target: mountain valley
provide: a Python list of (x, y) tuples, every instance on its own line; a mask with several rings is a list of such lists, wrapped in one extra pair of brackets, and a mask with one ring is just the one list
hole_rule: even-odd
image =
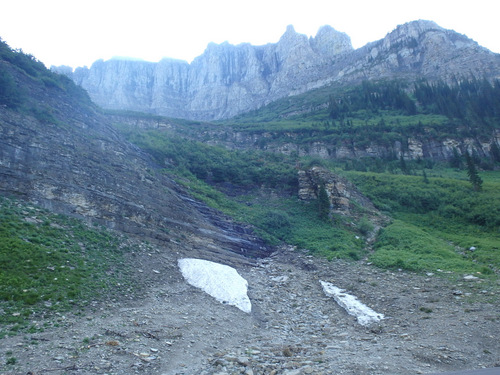
[[(398, 27), (384, 38), (354, 51), (348, 36), (326, 25), (310, 40), (289, 27), (278, 43), (263, 46), (212, 44), (194, 62), (163, 60), (157, 63), (118, 60), (98, 61), (89, 68), (45, 67), (37, 59), (0, 42), (0, 370), (7, 374), (274, 374), (426, 374), (456, 370), (500, 367), (500, 317), (499, 313), (500, 269), (500, 57), (462, 35), (427, 21), (415, 21)], [(220, 302), (184, 281), (177, 262), (183, 258), (203, 259), (231, 266), (247, 281), (251, 313)], [(386, 316), (381, 322), (364, 327), (323, 292), (320, 281), (330, 282)]]

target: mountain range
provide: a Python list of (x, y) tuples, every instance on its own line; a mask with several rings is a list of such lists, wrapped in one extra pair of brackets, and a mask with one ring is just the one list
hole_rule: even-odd
[(394, 79), (413, 80), (417, 78), (438, 79), (448, 81), (457, 77), (471, 77), (492, 79), (500, 77), (500, 56), (486, 49), (464, 35), (443, 28), (431, 21), (418, 20), (399, 26), (380, 40), (368, 44), (358, 49), (353, 49), (349, 36), (329, 26), (322, 26), (315, 37), (308, 38), (296, 32), (290, 25), (277, 43), (255, 46), (246, 43), (238, 45), (210, 43), (203, 54), (194, 59), (191, 64), (181, 60), (164, 59), (156, 63), (118, 58), (105, 61), (99, 59), (89, 68), (52, 67), (53, 70), (67, 75), (88, 92), (93, 101), (104, 108), (146, 112), (165, 116), (198, 120), (213, 120), (229, 118), (238, 114), (259, 108), (275, 100), (329, 85), (345, 85), (367, 80)]

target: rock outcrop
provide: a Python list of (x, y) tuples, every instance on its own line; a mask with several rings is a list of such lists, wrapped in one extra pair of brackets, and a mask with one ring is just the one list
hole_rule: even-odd
[(385, 226), (390, 222), (389, 218), (381, 213), (366, 196), (359, 191), (351, 182), (339, 175), (318, 166), (314, 166), (306, 170), (298, 170), (298, 180), (299, 184), (298, 197), (304, 201), (310, 201), (317, 200), (320, 195), (320, 189), (324, 186), (330, 205), (329, 215), (335, 220), (335, 216), (344, 217), (350, 226), (356, 226), (365, 237), (368, 250), (376, 239), (379, 229)]
[(347, 215), (351, 215), (351, 211), (357, 206), (364, 208), (365, 212), (369, 212), (374, 214), (378, 212), (370, 200), (365, 196), (350, 182), (346, 179), (323, 168), (316, 166), (306, 170), (300, 170), (298, 173), (299, 188), (298, 195), (300, 200), (313, 200), (318, 198), (320, 186), (324, 186), (330, 201), (331, 211)]
[(277, 43), (258, 46), (248, 44), (232, 45), (227, 43), (209, 44), (205, 51), (190, 64), (184, 61), (165, 59), (157, 63), (113, 59), (106, 61), (98, 60), (89, 68), (78, 68), (72, 73), (65, 67), (53, 69), (69, 76), (78, 84), (87, 90), (94, 101), (103, 108), (133, 110), (173, 117), (206, 120), (228, 118), (240, 113), (255, 109), (280, 98), (297, 94), (332, 83), (341, 84), (367, 79), (404, 77), (412, 79), (419, 76), (445, 79), (454, 76), (500, 77), (500, 56), (489, 51), (468, 38), (453, 31), (444, 29), (429, 21), (415, 21), (399, 27), (382, 39), (354, 51), (348, 36), (328, 26), (321, 27), (314, 39), (298, 34), (291, 25)]

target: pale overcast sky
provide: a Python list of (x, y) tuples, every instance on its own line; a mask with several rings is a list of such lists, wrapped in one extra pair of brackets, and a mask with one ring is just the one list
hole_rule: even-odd
[(238, 44), (246, 42), (257, 45), (277, 42), (286, 29), (287, 25), (292, 24), (297, 32), (313, 37), (321, 25), (329, 25), (349, 35), (355, 48), (382, 38), (400, 24), (419, 19), (433, 20), (439, 25), (466, 35), (493, 52), (500, 53), (500, 27), (499, 14), (500, 6), (498, 0), (476, 0), (472, 1), (454, 0), (301, 0), (175, 0), (86, 0), (2, 0), (0, 8), (0, 37), (11, 46), (32, 54), (48, 67), (52, 65), (89, 66), (97, 59), (108, 59), (114, 56), (123, 56), (153, 61), (168, 57), (190, 61), (197, 56), (201, 55), (209, 42)]

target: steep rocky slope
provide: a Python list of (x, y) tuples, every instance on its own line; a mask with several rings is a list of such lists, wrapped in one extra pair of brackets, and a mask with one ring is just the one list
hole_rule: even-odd
[(106, 61), (98, 60), (89, 68), (78, 68), (73, 72), (66, 67), (52, 68), (68, 75), (78, 84), (85, 88), (96, 103), (105, 108), (134, 110), (174, 117), (206, 120), (228, 118), (240, 113), (257, 108), (279, 98), (297, 94), (332, 83), (341, 84), (367, 79), (404, 77), (412, 79), (419, 77), (447, 79), (454, 76), (500, 77), (500, 56), (489, 51), (463, 35), (442, 28), (430, 21), (415, 21), (398, 27), (382, 39), (354, 51), (348, 36), (328, 26), (322, 27), (313, 39), (299, 34), (290, 25), (278, 43), (261, 46), (220, 44), (210, 43), (205, 51), (190, 64), (184, 61), (166, 59), (156, 63), (113, 59)]
[(207, 251), (222, 252), (233, 249), (236, 253), (258, 256), (266, 254), (266, 248), (260, 240), (251, 235), (251, 230), (237, 225), (200, 203), (193, 200), (173, 181), (160, 173), (149, 157), (119, 136), (90, 101), (84, 102), (68, 93), (68, 88), (58, 87), (54, 78), (32, 76), (24, 70), (6, 61), (0, 61), (2, 72), (6, 72), (24, 92), (24, 107), (13, 109), (4, 105), (0, 107), (0, 194), (17, 196), (57, 212), (78, 217), (129, 233), (170, 241), (182, 237), (193, 242), (193, 248), (202, 247)]

